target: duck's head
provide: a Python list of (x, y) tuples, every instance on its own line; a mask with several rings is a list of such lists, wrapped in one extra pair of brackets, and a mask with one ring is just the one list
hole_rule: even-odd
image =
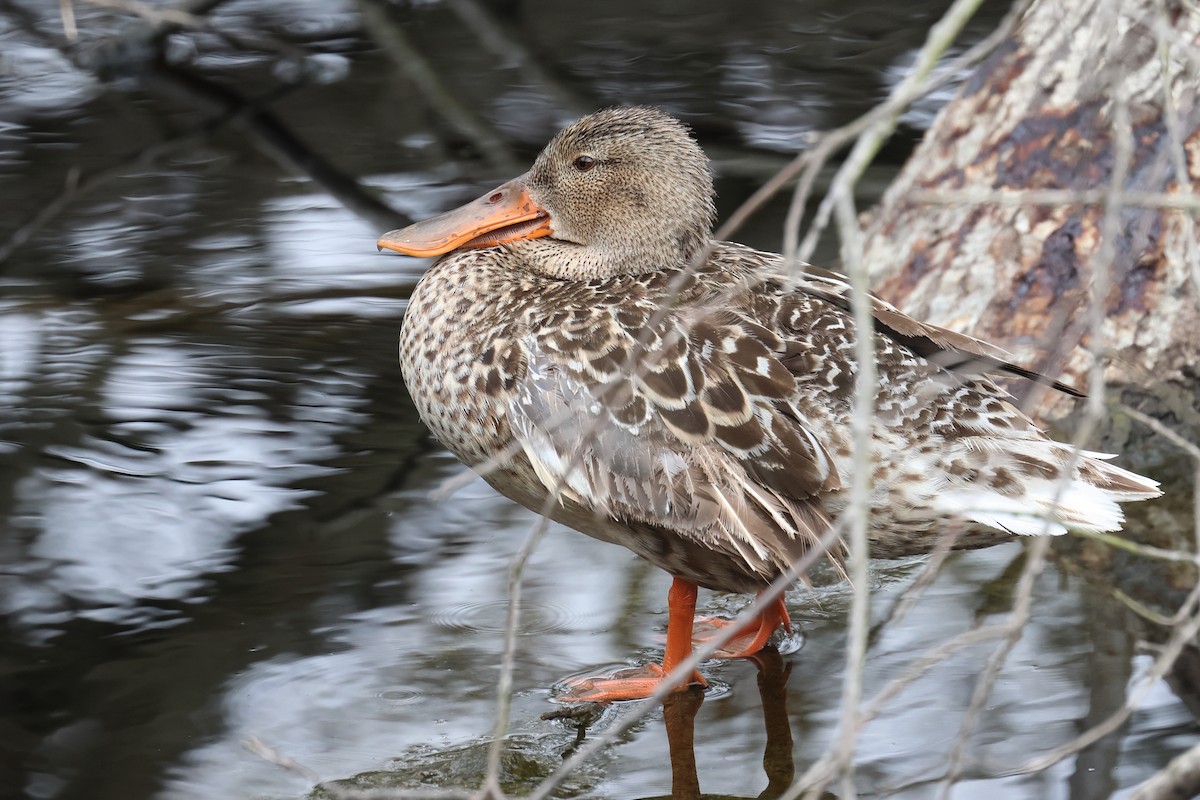
[(715, 214), (712, 183), (706, 157), (683, 124), (660, 110), (644, 107), (611, 108), (588, 116), (563, 129), (548, 144), (529, 171), (464, 206), (380, 237), (378, 247), (416, 256), (438, 256), (458, 249), (503, 246), (518, 252), (532, 269), (557, 278), (591, 278), (640, 273), (689, 263), (708, 242)]

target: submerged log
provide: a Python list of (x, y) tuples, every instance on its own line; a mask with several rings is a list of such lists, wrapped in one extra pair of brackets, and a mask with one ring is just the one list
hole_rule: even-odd
[[(1096, 270), (1107, 276), (1102, 347), (1108, 354), (1106, 376), (1112, 383), (1151, 388), (1158, 414), (1169, 412), (1191, 429), (1200, 430), (1200, 256), (1195, 216), (1200, 206), (1200, 174), (1200, 12), (1174, 0), (1038, 0), (1009, 41), (980, 66), (941, 114), (867, 223), (866, 256), (877, 292), (914, 316), (993, 341), (1013, 351), (1020, 362), (1085, 386), (1090, 363), (1088, 312)], [(1126, 196), (1111, 226), (1110, 251), (1105, 252), (1105, 203), (1114, 187)], [(1064, 415), (1074, 406), (1060, 397), (1042, 411), (1051, 417)]]

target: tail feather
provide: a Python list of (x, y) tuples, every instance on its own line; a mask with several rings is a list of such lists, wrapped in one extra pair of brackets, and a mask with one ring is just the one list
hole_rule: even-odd
[[(1110, 455), (1083, 451), (1076, 465), (1072, 478), (1065, 483), (1057, 476), (1044, 469), (1038, 474), (1023, 474), (1018, 491), (993, 489), (985, 480), (951, 486), (936, 496), (936, 502), (943, 510), (987, 526), (1022, 535), (1060, 535), (1072, 530), (1110, 532), (1122, 529), (1125, 517), (1119, 503), (1150, 499), (1161, 495), (1158, 482), (1104, 461)], [(1011, 463), (1030, 463), (1022, 459), (1033, 458), (1044, 468), (1049, 460), (1059, 470), (1065, 468), (1071, 451), (1068, 447), (1049, 440), (1021, 442), (1020, 452), (1008, 452)]]
[(1162, 495), (1158, 482), (1123, 468), (1098, 460), (1093, 456), (1085, 459), (1081, 464), (1080, 471), (1081, 477), (1093, 486), (1106, 492), (1113, 499), (1119, 501), (1134, 501), (1151, 499)]

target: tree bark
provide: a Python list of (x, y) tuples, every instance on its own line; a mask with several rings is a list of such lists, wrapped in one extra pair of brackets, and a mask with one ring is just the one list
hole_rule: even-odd
[[(1200, 67), (1200, 14), (1175, 0), (1040, 0), (1031, 6), (1014, 36), (971, 75), (954, 101), (947, 105), (867, 223), (866, 258), (877, 293), (918, 318), (988, 339), (1014, 352), (1019, 362), (1084, 386), (1091, 359), (1088, 314), (1093, 276), (1100, 269), (1107, 275), (1102, 346), (1107, 353), (1106, 378), (1114, 383), (1142, 387), (1180, 421), (1200, 430), (1200, 258), (1193, 191), (1200, 190)], [(1105, 193), (1115, 190), (1159, 194), (1192, 205), (1189, 211), (1135, 204), (1130, 196), (1112, 220), (1111, 255), (1105, 255)], [(1067, 190), (1089, 203), (1039, 203), (968, 199), (964, 193), (991, 194), (1012, 190)], [(1041, 411), (1051, 417), (1062, 416), (1074, 407), (1059, 397)], [(1123, 157), (1122, 137), (1133, 146)]]

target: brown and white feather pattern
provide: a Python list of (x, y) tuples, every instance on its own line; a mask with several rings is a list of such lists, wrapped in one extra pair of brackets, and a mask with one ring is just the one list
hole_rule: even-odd
[[(797, 279), (774, 276), (780, 257), (722, 241), (696, 276), (684, 277), (677, 268), (584, 281), (555, 279), (528, 268), (517, 247), (452, 253), (434, 265), (413, 295), (401, 340), (401, 367), (422, 417), (441, 441), (469, 464), (481, 464), (516, 440), (521, 452), (488, 478), (500, 491), (534, 509), (552, 492), (559, 492), (554, 516), (589, 534), (627, 546), (673, 573), (712, 588), (742, 592), (763, 585), (807, 550), (847, 502), (843, 487), (851, 466), (850, 420), (856, 365), (847, 284), (832, 273), (816, 272)], [(1069, 448), (1046, 438), (982, 372), (1008, 367), (1006, 353), (976, 340), (914, 321), (876, 299), (874, 337), (879, 378), (873, 434), (872, 555), (894, 557), (928, 551), (931, 537), (953, 517), (967, 524), (958, 546), (992, 545), (1010, 533), (1063, 532), (1068, 526), (1113, 531), (1123, 520), (1116, 501), (1155, 495), (1155, 483), (1086, 454), (1053, 507)]]

